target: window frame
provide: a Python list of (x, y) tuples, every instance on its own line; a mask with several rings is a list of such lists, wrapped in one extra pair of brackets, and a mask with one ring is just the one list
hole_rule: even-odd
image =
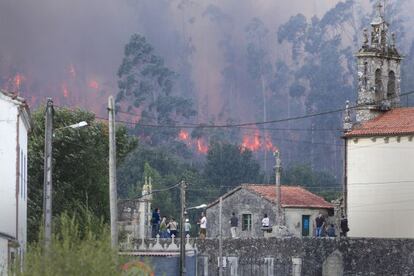
[(249, 232), (253, 231), (252, 230), (252, 214), (250, 213), (243, 213), (242, 216), (242, 231)]

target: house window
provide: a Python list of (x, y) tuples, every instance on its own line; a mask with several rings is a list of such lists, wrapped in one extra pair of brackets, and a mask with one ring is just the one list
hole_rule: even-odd
[(251, 214), (243, 214), (242, 217), (242, 231), (251, 231), (252, 227), (252, 219)]

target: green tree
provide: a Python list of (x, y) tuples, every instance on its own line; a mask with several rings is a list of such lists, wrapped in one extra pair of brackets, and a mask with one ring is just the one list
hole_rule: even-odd
[[(65, 211), (75, 210), (80, 203), (90, 207), (95, 215), (107, 220), (109, 216), (108, 175), (108, 128), (107, 124), (95, 120), (94, 114), (80, 110), (59, 109), (55, 109), (54, 118), (54, 126), (55, 132), (53, 140), (53, 215), (57, 216)], [(28, 171), (29, 175), (28, 228), (29, 241), (37, 238), (37, 232), (42, 221), (43, 183), (44, 122), (44, 110), (43, 106), (32, 114), (34, 127), (33, 132), (29, 137), (29, 166)], [(117, 143), (117, 156), (118, 164), (135, 147), (137, 140), (128, 136), (126, 127), (118, 127), (116, 131)], [(78, 129), (62, 128), (81, 121), (88, 121), (88, 127)]]
[(314, 171), (312, 169), (309, 165), (303, 164), (298, 164), (293, 166), (292, 166), (283, 171), (281, 180), (282, 184), (287, 185), (303, 186), (309, 190), (324, 197), (328, 200), (332, 200), (338, 198), (340, 195), (341, 187), (337, 179), (332, 175), (326, 172)]
[[(189, 187), (188, 198), (189, 204), (193, 204), (193, 198), (198, 204), (199, 197), (194, 197), (195, 187), (199, 187), (198, 183), (201, 178), (196, 168), (166, 148), (161, 147), (153, 148), (143, 145), (139, 145), (125, 160), (118, 170), (118, 188), (119, 196), (125, 199), (140, 197), (142, 192), (142, 188), (145, 176), (151, 176), (152, 180), (152, 186), (153, 190), (162, 190), (166, 188), (174, 186), (184, 179), (189, 183)], [(179, 188), (154, 193), (152, 205), (161, 209), (162, 215), (172, 216), (177, 217), (180, 209)]]
[(240, 146), (227, 143), (222, 143), (214, 142), (210, 144), (203, 175), (207, 190), (215, 191), (217, 195), (231, 189), (243, 183), (255, 183), (262, 181), (260, 171), (260, 167), (256, 160), (253, 159), (252, 152), (246, 149), (242, 149)]
[[(140, 112), (140, 124), (152, 124), (175, 125), (178, 119), (187, 119), (197, 114), (192, 107), (192, 101), (180, 96), (174, 95), (174, 82), (176, 79), (176, 73), (169, 69), (165, 64), (162, 58), (154, 54), (154, 49), (144, 36), (134, 34), (125, 48), (123, 61), (118, 71), (118, 75), (119, 79), (118, 83), (119, 91), (116, 101), (119, 106), (123, 105), (127, 106), (128, 111)], [(165, 144), (176, 138), (179, 131), (177, 128), (155, 128), (141, 125), (135, 129), (137, 133), (149, 138), (147, 142), (154, 145)]]

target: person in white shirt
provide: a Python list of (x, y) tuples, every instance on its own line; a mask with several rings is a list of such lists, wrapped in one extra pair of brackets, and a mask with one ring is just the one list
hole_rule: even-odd
[(268, 214), (264, 214), (264, 218), (262, 220), (262, 227), (270, 227), (270, 221), (267, 215)]
[(199, 237), (202, 239), (204, 239), (206, 236), (207, 220), (206, 216), (205, 216), (204, 212), (202, 212), (200, 222), (199, 221), (200, 229), (200, 233)]

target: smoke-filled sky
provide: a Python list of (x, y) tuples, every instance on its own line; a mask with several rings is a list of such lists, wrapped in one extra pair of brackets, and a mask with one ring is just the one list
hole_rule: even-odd
[(192, 59), (194, 67), (192, 73), (195, 80), (195, 88), (200, 94), (219, 93), (221, 58), (217, 46), (222, 35), (218, 26), (213, 24), (203, 13), (210, 6), (219, 7), (225, 16), (232, 20), (232, 27), (228, 31), (241, 36), (244, 26), (254, 17), (258, 17), (275, 30), (279, 24), (298, 12), (308, 15), (316, 14), (320, 16), (339, 1), (333, 0), (292, 0), (288, 2), (279, 0), (209, 0), (201, 1), (179, 0), (174, 1), (164, 0), (36, 0), (0, 0), (0, 71), (3, 82), (11, 81), (19, 73), (22, 77), (20, 89), (25, 96), (38, 102), (44, 101), (42, 97), (51, 96), (71, 105), (79, 105), (99, 110), (106, 102), (105, 97), (110, 93), (116, 93), (116, 71), (121, 62), (123, 48), (132, 33), (139, 32), (147, 36), (158, 52), (173, 64), (174, 56), (181, 54), (173, 52), (176, 48), (172, 47), (179, 37), (191, 38), (197, 50)]
[[(138, 32), (146, 36), (159, 55), (165, 58), (168, 66), (181, 74), (187, 68), (199, 114), (204, 115), (206, 120), (210, 114), (218, 114), (222, 109), (223, 102), (220, 96), (225, 86), (222, 74), (226, 57), (222, 48), (223, 43), (227, 43), (237, 57), (245, 54), (245, 27), (254, 18), (259, 18), (269, 30), (271, 54), (273, 59), (285, 56), (287, 49), (277, 45), (277, 27), (295, 14), (302, 13), (309, 19), (314, 15), (321, 17), (340, 0), (196, 0), (28, 0), (0, 0), (0, 83), (2, 87), (11, 90), (16, 90), (16, 82), (21, 94), (34, 103), (44, 102), (44, 98), (48, 96), (53, 97), (57, 103), (82, 106), (96, 111), (103, 110), (107, 95), (117, 93), (116, 80), (116, 72), (122, 60), (123, 48), (131, 34)], [(357, 1), (356, 9), (361, 8), (361, 2), (366, 6), (369, 0)], [(206, 110), (202, 111), (201, 103), (207, 103)]]

